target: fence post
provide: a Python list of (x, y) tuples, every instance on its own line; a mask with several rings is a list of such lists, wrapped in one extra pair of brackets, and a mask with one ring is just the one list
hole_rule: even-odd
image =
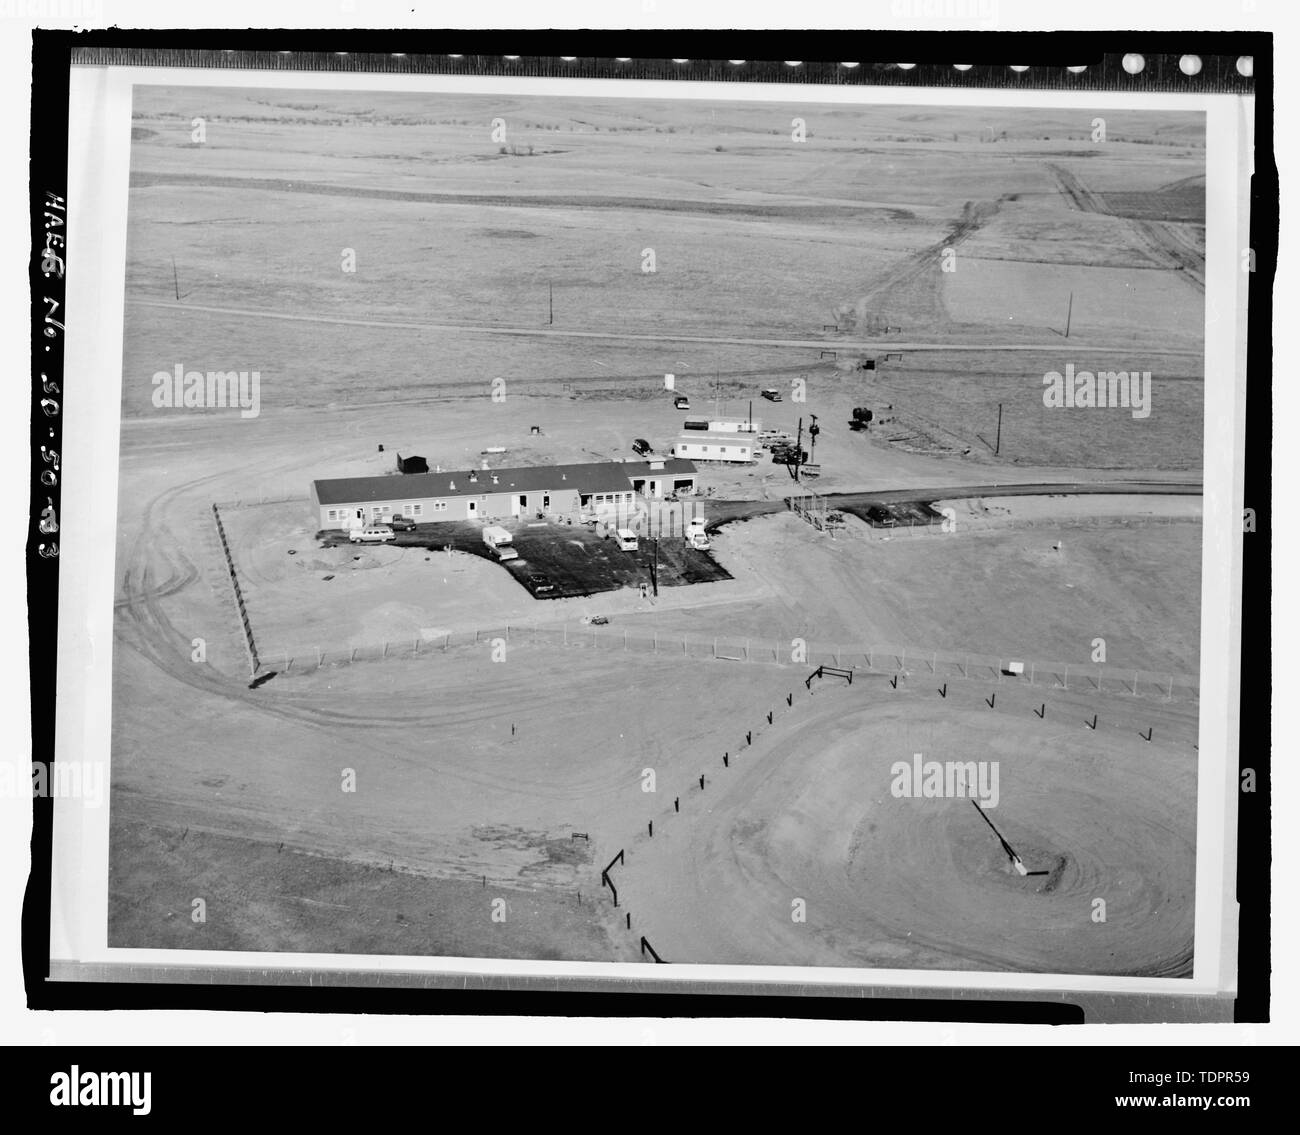
[(1133, 695), (1137, 697), (1138, 685), (1138, 673), (1136, 670), (1134, 674), (1133, 685)]
[(1068, 690), (1068, 662), (1064, 667), (1064, 677), (1063, 682), (1064, 688)]
[(385, 639), (383, 646), (383, 648), (381, 656), (381, 660), (386, 659), (389, 642)]
[(750, 641), (751, 640), (747, 639), (745, 644), (744, 653), (745, 661), (748, 662), (750, 661)]
[(449, 631), (444, 637), (444, 654), (449, 650), (450, 635)]
[(712, 656), (716, 661), (717, 655), (717, 641), (716, 636), (713, 640)]

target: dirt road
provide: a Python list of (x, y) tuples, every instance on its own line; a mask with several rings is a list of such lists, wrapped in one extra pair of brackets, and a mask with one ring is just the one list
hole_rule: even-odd
[[(777, 339), (676, 334), (668, 331), (652, 335), (632, 333), (558, 329), (553, 327), (528, 327), (451, 323), (375, 320), (322, 315), (221, 307), (132, 298), (133, 305), (248, 318), (402, 330), (437, 331), (520, 337), (663, 343), (682, 343), (808, 350), (842, 350), (847, 352), (954, 351), (989, 352), (1048, 352), (1061, 350), (1061, 343), (1017, 344), (905, 341), (876, 339), (855, 341), (843, 339)], [(1201, 349), (1170, 348), (1161, 344), (1114, 346), (1079, 344), (1075, 348), (1099, 355), (1132, 355), (1135, 349), (1149, 349), (1163, 354), (1200, 359), (1204, 353)]]

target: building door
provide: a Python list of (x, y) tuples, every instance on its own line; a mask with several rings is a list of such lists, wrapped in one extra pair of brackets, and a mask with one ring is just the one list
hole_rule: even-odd
[(467, 512), (468, 518), (472, 519), (477, 517), (477, 508), (478, 502), (472, 499), (467, 501)]

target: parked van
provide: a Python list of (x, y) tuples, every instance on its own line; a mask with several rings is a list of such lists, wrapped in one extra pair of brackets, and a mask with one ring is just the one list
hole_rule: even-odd
[(618, 529), (615, 535), (619, 549), (626, 551), (634, 551), (638, 549), (638, 542), (636, 534), (628, 529)]
[(491, 525), (484, 528), (483, 533), (483, 540), (491, 549), (511, 544), (512, 540), (510, 532), (498, 526)]
[(348, 539), (353, 542), (386, 542), (394, 539), (394, 532), (388, 525), (369, 525), (364, 527), (350, 530)]

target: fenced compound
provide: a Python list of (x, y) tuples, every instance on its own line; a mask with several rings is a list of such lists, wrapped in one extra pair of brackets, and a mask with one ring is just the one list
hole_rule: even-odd
[[(937, 676), (954, 667), (953, 676), (994, 681), (1050, 682), (1055, 688), (1106, 690), (1136, 695), (1154, 692), (1174, 696), (1178, 679), (1170, 677), (1168, 686), (1152, 690), (1144, 689), (1142, 672), (1133, 672), (1131, 677), (1106, 673), (1104, 669), (1067, 665), (1040, 667), (1017, 660), (992, 660), (970, 655), (940, 655), (936, 652), (881, 652), (878, 659), (885, 667), (901, 666), (890, 684), (897, 690), (899, 673), (913, 673), (906, 668), (910, 658), (922, 673)], [(784, 699), (784, 706), (769, 707), (740, 738), (740, 723), (736, 724), (735, 746), (721, 755), (722, 772), (698, 774), (698, 794), (703, 796), (716, 782), (714, 778), (732, 776), (749, 765), (745, 755), (761, 738), (765, 728), (774, 726), (777, 714), (798, 713), (793, 689)], [(626, 865), (627, 848), (654, 839), (657, 818), (668, 828), (684, 819), (689, 824), (690, 804), (697, 794), (695, 781), (673, 798), (671, 810), (666, 806), (647, 820), (645, 832), (635, 837), (613, 857), (601, 873), (601, 884), (610, 890), (615, 910), (620, 907), (620, 895), (610, 875), (616, 864)], [(1132, 717), (1144, 715), (1143, 706), (1121, 709), (1114, 702), (1081, 722), (1094, 732), (1102, 725), (1101, 712), (1107, 713), (1113, 719), (1105, 723), (1108, 728), (1128, 731), (1136, 727)], [(821, 679), (841, 677), (852, 687), (855, 668), (822, 664), (805, 679), (806, 690), (814, 697), (813, 682)], [(981, 809), (981, 814), (1022, 876), (1047, 875), (1047, 871), (1027, 871), (1018, 855)], [(1023, 700), (1008, 711), (1005, 700), (999, 701), (996, 688), (983, 701), (991, 712), (1024, 713)], [(648, 955), (657, 963), (665, 962), (642, 933), (638, 940), (642, 959)], [(1151, 744), (1156, 727), (1148, 722), (1145, 729), (1136, 730), (1143, 740)], [(1045, 699), (1040, 706), (1030, 706), (1034, 718), (1046, 719), (1048, 703)], [(624, 907), (624, 926), (632, 932), (632, 912)], [(947, 678), (935, 692), (946, 700), (949, 684)], [(869, 652), (868, 665), (876, 656), (876, 652)], [(683, 816), (683, 797), (688, 805)], [(868, 686), (868, 695), (878, 692)], [(1067, 718), (1072, 713), (1066, 705)]]
[[(288, 674), (353, 663), (416, 658), (484, 644), (584, 649), (708, 662), (712, 661), (822, 668), (831, 673), (863, 671), (889, 675), (927, 674), (940, 679), (957, 678), (995, 683), (1016, 683), (1052, 689), (1195, 701), (1199, 696), (1199, 677), (1130, 669), (1108, 664), (1038, 661), (1018, 657), (937, 651), (913, 647), (824, 644), (802, 640), (710, 636), (562, 622), (530, 625), (514, 624), (338, 648), (263, 655), (267, 665), (277, 665)], [(1012, 673), (1012, 663), (1019, 663), (1024, 672)]]

